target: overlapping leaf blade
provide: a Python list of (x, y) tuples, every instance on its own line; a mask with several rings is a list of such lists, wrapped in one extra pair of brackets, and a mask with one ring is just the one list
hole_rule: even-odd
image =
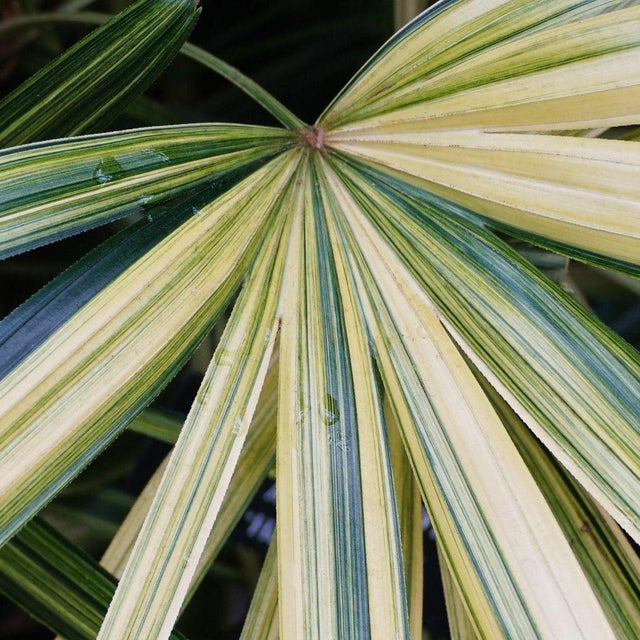
[(489, 224), (537, 244), (541, 244), (579, 258), (640, 276), (640, 144), (627, 142), (539, 135), (509, 134), (491, 134), (475, 132), (438, 132), (429, 134), (418, 133), (340, 138), (335, 143), (336, 148), (431, 192), (455, 202), (483, 216)]
[(382, 174), (362, 179), (361, 174), (349, 172), (360, 184), (363, 205), (382, 233), (390, 239), (402, 259), (427, 292), (458, 341), (533, 430), (632, 536), (639, 538), (640, 506), (637, 502), (640, 465), (638, 455), (640, 440), (640, 361), (638, 354), (487, 230), (449, 215), (449, 204), (427, 194), (413, 193), (411, 198), (389, 186)]
[(0, 460), (7, 465), (0, 491), (4, 505), (1, 518), (0, 538), (3, 542), (116, 436), (123, 426), (159, 391), (210, 327), (235, 290), (259, 243), (273, 199), (278, 195), (287, 158), (277, 158), (182, 225), (106, 287), (15, 368), (0, 382), (1, 432)]
[[(183, 607), (187, 604), (233, 529), (244, 513), (249, 503), (259, 488), (275, 458), (275, 436), (277, 381), (277, 358), (273, 358), (262, 392), (241, 453), (217, 517), (215, 526), (208, 539), (191, 582)], [(101, 564), (117, 578), (121, 577), (143, 523), (165, 471), (167, 457), (144, 488), (101, 559)], [(175, 445), (181, 424), (176, 425), (175, 417), (150, 409), (143, 411), (127, 427)]]
[(313, 164), (306, 178), (304, 202), (290, 250), (292, 277), (282, 311), (281, 362), (277, 459), (280, 601), (280, 633), (282, 638), (367, 637), (375, 638), (408, 637), (401, 553), (390, 467), (372, 364), (353, 288), (346, 271), (344, 248), (334, 222), (334, 204), (318, 167)]
[(492, 403), (543, 493), (564, 533), (592, 585), (594, 591), (619, 638), (630, 638), (636, 636), (640, 628), (640, 560), (621, 530), (602, 509), (551, 456), (498, 394), (480, 375), (476, 374)]
[(478, 636), (472, 623), (456, 584), (453, 580), (449, 569), (441, 551), (438, 554), (439, 558), (440, 568), (446, 604), (448, 624), (452, 640), (477, 640)]
[(354, 271), (360, 272), (362, 299), (382, 375), (427, 506), (442, 545), (446, 559), (465, 598), (465, 604), (483, 637), (615, 637), (551, 512), (484, 394), (435, 314), (431, 304), (392, 249), (396, 238), (385, 239), (366, 218), (379, 202), (363, 200), (352, 182), (343, 187), (336, 177), (331, 182), (343, 208), (343, 233), (350, 238)]
[(297, 158), (289, 156), (271, 188), (277, 195), (272, 204), (263, 245), (250, 271), (245, 287), (242, 291), (174, 449), (98, 637), (102, 639), (152, 637), (167, 638), (176, 619), (228, 486), (256, 406), (275, 340), (277, 327), (277, 310), (284, 271), (286, 243), (280, 240), (288, 232), (290, 216), (287, 198)]
[(498, 227), (528, 240), (582, 259), (638, 275), (640, 145), (530, 134), (640, 123), (638, 104), (640, 51), (640, 8), (636, 3), (599, 0), (590, 1), (464, 0), (436, 5), (383, 46), (319, 121), (328, 145), (404, 175), (407, 180), (476, 211)]
[(231, 184), (226, 184), (224, 180), (215, 183), (215, 189), (198, 190), (192, 195), (183, 195), (179, 201), (153, 207), (153, 212), (116, 234), (55, 278), (0, 322), (0, 374), (5, 375), (16, 366), (76, 313), (82, 306), (156, 245), (202, 208), (203, 204), (215, 198), (252, 171), (249, 165), (225, 175)]
[[(131, 213), (150, 213), (153, 206), (199, 190), (210, 190), (211, 200), (220, 189), (220, 184), (234, 180), (243, 169), (254, 168), (291, 143), (284, 130), (230, 125), (191, 125), (143, 129), (46, 143), (37, 143), (0, 152), (0, 182), (3, 186), (0, 197), (0, 258), (73, 234)], [(208, 203), (207, 194), (202, 194), (199, 202)]]
[(404, 572), (410, 633), (409, 638), (420, 637), (423, 628), (424, 582), (423, 568), (424, 562), (423, 554), (424, 538), (422, 518), (422, 504), (419, 488), (413, 473), (392, 408), (387, 398), (385, 398), (384, 412), (390, 455), (392, 462), (402, 546)]

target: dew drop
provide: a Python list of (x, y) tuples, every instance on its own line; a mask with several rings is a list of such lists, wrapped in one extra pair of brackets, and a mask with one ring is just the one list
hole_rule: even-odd
[(337, 400), (330, 394), (326, 394), (323, 402), (320, 408), (320, 418), (325, 425), (330, 426), (336, 423), (339, 419), (340, 415)]
[(155, 161), (162, 163), (166, 163), (170, 161), (169, 156), (165, 153), (155, 150), (157, 149), (150, 148), (142, 150), (142, 152), (144, 155), (149, 157), (150, 160)]
[(108, 183), (123, 173), (123, 169), (119, 162), (114, 157), (108, 157), (100, 160), (93, 172), (93, 178), (100, 186)]
[(98, 166), (94, 171), (93, 176), (97, 183), (102, 185), (107, 183), (112, 180), (112, 176), (105, 173), (101, 162)]
[(192, 206), (191, 208), (193, 216), (194, 215), (198, 215), (200, 212), (200, 208), (199, 210), (196, 206)]

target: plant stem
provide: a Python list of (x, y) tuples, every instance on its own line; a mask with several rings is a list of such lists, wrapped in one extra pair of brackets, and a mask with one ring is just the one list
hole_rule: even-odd
[[(302, 131), (308, 126), (265, 89), (234, 67), (199, 47), (190, 43), (185, 43), (181, 49), (180, 53), (212, 70), (226, 79), (259, 104), (285, 127), (293, 131)], [(23, 15), (0, 22), (0, 36), (12, 31), (40, 24), (55, 23), (102, 24), (112, 17), (108, 13), (88, 12), (48, 12), (30, 15)]]
[(266, 90), (232, 66), (215, 56), (191, 43), (187, 43), (181, 48), (180, 53), (208, 67), (229, 81), (253, 99), (278, 120), (283, 125), (293, 131), (303, 131), (308, 126)]

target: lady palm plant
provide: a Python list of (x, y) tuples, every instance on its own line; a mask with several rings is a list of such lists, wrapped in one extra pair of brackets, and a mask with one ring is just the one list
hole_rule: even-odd
[[(273, 113), (282, 128), (203, 123), (70, 137), (102, 126), (153, 80), (186, 39), (199, 11), (192, 0), (140, 0), (0, 102), (0, 186), (0, 253), (6, 257), (132, 213), (137, 220), (63, 273), (0, 323), (0, 542), (1, 589), (68, 638), (169, 638), (176, 619), (275, 456), (277, 484), (277, 529), (243, 633), (244, 638), (419, 638), (421, 625), (420, 498), (424, 501), (436, 529), (452, 634), (459, 638), (628, 638), (640, 636), (639, 563), (625, 535), (640, 543), (640, 364), (639, 355), (512, 249), (507, 235), (634, 277), (640, 274), (640, 147), (637, 142), (571, 134), (640, 122), (640, 6), (616, 0), (443, 0), (401, 30), (368, 61), (312, 126), (306, 125), (262, 89), (216, 58), (188, 44), (183, 51), (231, 79)], [(128, 426), (175, 440), (177, 426), (156, 412), (145, 411), (234, 298), (233, 310), (172, 453), (146, 487), (98, 567), (35, 515)]]

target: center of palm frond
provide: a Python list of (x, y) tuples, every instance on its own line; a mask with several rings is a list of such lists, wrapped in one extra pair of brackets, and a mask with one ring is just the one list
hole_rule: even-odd
[(302, 136), (303, 144), (312, 148), (318, 149), (320, 150), (324, 149), (324, 137), (325, 133), (323, 129), (314, 125), (307, 128), (303, 131)]

